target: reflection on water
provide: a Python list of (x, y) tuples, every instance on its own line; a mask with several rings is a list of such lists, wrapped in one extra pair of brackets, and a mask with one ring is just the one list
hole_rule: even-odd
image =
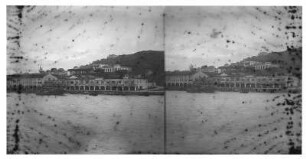
[(167, 147), (168, 153), (233, 153), (294, 153), (301, 150), (301, 114), (298, 109), (290, 109), (300, 104), (301, 96), (297, 94), (283, 94), (251, 93), (222, 92), (212, 93), (189, 93), (177, 91), (168, 91), (166, 94), (167, 116)]
[(37, 96), (33, 94), (23, 94), (9, 93), (7, 96), (7, 126), (8, 142), (7, 149), (8, 153), (84, 153), (163, 153), (163, 135), (163, 116), (164, 96), (151, 96), (147, 97), (141, 96), (108, 96), (100, 95), (96, 96), (80, 95), (50, 96)]

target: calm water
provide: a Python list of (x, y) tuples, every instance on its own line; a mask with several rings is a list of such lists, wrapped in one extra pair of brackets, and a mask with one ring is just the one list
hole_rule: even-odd
[[(8, 93), (7, 98), (7, 117), (8, 151), (20, 153), (110, 153), (163, 153), (164, 149), (164, 96), (110, 96), (100, 95), (96, 96), (80, 95), (50, 96), (37, 96), (33, 94), (24, 94)], [(203, 93), (189, 93), (178, 91), (166, 91), (167, 121), (166, 129), (167, 135), (167, 153), (222, 153), (288, 153), (292, 145), (296, 147), (301, 146), (301, 114), (295, 110), (288, 113), (290, 106), (285, 104), (278, 106), (286, 100), (291, 100), (298, 95), (258, 93), (250, 93), (218, 92), (213, 94)]]
[[(290, 106), (277, 106), (278, 103), (282, 103), (286, 99), (292, 99), (295, 95), (279, 94), (257, 93), (251, 93), (219, 92), (211, 94), (207, 93), (189, 93), (177, 91), (168, 91), (166, 94), (167, 116), (167, 147), (168, 153), (259, 153), (288, 153), (289, 146), (288, 144), (290, 140), (297, 146), (301, 146), (301, 124), (301, 114), (296, 112), (293, 114), (287, 114), (286, 108)], [(293, 122), (293, 128), (287, 129), (288, 122)], [(293, 136), (286, 135), (287, 130), (292, 132)]]
[[(147, 97), (141, 96), (110, 96), (100, 95), (96, 96), (80, 95), (50, 96), (37, 96), (33, 94), (22, 94), (10, 93), (7, 95), (8, 138), (8, 150), (16, 149), (21, 153), (162, 153), (164, 148), (163, 135), (163, 116), (164, 96), (151, 96)], [(20, 141), (16, 146), (16, 138), (16, 134)], [(16, 133), (16, 124), (18, 127), (18, 132)]]

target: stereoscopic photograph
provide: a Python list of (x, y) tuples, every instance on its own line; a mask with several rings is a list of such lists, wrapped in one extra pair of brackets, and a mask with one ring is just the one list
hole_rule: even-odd
[(301, 154), (302, 146), (302, 6), (37, 6), (7, 5), (6, 32), (7, 41), (6, 60), (6, 101), (6, 140), (7, 154), (187, 154)]
[(151, 154), (164, 152), (164, 119), (164, 67), (163, 34), (163, 7), (148, 7), (74, 6), (7, 6), (7, 137), (7, 154), (14, 154), (133, 154), (146, 153)]
[(170, 7), (166, 8), (165, 28), (166, 94), (167, 147), (168, 153), (201, 154), (301, 154), (301, 104), (302, 34), (302, 7), (257, 7)]

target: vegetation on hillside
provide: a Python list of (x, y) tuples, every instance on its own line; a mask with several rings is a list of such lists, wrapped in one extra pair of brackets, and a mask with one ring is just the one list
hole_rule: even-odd
[(229, 68), (232, 68), (232, 72), (240, 72), (248, 74), (263, 75), (273, 75), (278, 74), (280, 75), (291, 74), (301, 79), (302, 75), (302, 48), (289, 49), (289, 47), (286, 51), (278, 52), (273, 52), (265, 54), (260, 54), (256, 56), (249, 57), (243, 60), (244, 61), (255, 61), (264, 63), (265, 62), (270, 62), (273, 64), (277, 64), (281, 67), (277, 68), (272, 68), (265, 70), (256, 71), (254, 68), (242, 67), (241, 65), (233, 64), (230, 65)]
[(114, 58), (102, 59), (94, 61), (90, 64), (88, 66), (95, 64), (107, 64), (111, 65), (118, 64), (132, 68), (131, 74), (135, 76), (140, 75), (145, 78), (146, 78), (150, 81), (154, 81), (158, 85), (163, 85), (164, 83), (164, 52), (162, 51), (154, 51), (148, 50), (150, 51), (142, 51), (132, 54), (120, 55)]

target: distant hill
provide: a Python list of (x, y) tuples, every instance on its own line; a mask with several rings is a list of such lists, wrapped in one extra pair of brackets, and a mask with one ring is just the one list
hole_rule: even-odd
[(274, 64), (279, 64), (281, 69), (285, 70), (287, 73), (291, 73), (295, 76), (301, 78), (302, 74), (302, 48), (298, 48), (294, 49), (287, 49), (286, 51), (280, 52), (274, 52), (266, 54), (262, 54), (257, 56), (250, 57), (243, 60), (246, 61), (250, 61), (267, 62), (271, 62)]
[(110, 64), (108, 65), (119, 64), (125, 66), (131, 67), (132, 69), (132, 75), (142, 75), (148, 79), (149, 81), (153, 81), (157, 83), (156, 84), (161, 86), (164, 85), (164, 74), (165, 76), (164, 69), (164, 52), (162, 51), (154, 51), (148, 50), (150, 51), (141, 51), (133, 54), (121, 55), (118, 56), (113, 58), (103, 59), (97, 60), (92, 62), (89, 66), (93, 64)]

